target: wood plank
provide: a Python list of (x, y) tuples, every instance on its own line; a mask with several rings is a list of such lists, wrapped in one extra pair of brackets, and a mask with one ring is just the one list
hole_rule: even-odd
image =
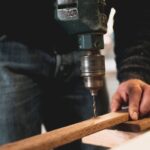
[(123, 131), (127, 131), (138, 132), (145, 131), (149, 129), (150, 129), (150, 117), (146, 117), (148, 118), (144, 118), (134, 121), (129, 121), (122, 123), (119, 125), (114, 128), (116, 128)]
[(55, 148), (71, 142), (96, 132), (113, 126), (123, 122), (128, 121), (129, 117), (128, 113), (126, 112), (113, 112), (105, 115), (94, 118), (75, 124), (48, 132), (40, 135), (35, 136), (16, 142), (4, 145), (0, 147), (0, 150), (47, 150)]

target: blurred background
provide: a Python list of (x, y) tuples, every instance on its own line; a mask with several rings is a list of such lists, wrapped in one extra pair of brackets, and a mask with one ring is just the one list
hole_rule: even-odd
[(107, 34), (104, 35), (105, 48), (104, 49), (102, 53), (103, 53), (104, 56), (105, 54), (105, 61), (106, 73), (105, 78), (106, 76), (106, 82), (109, 96), (109, 100), (111, 100), (111, 98), (116, 89), (118, 85), (118, 82), (116, 78), (116, 68), (115, 57), (113, 47), (114, 49), (114, 41), (113, 24), (113, 17), (115, 13), (115, 9), (112, 9), (110, 15), (108, 22), (108, 27)]

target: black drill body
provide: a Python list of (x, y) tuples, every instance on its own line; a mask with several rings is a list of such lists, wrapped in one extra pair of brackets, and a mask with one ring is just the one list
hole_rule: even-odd
[(57, 0), (56, 7), (56, 18), (60, 24), (67, 33), (72, 36), (76, 36), (78, 40), (78, 46), (79, 50), (84, 51), (82, 50), (86, 51), (86, 55), (82, 57), (81, 58), (81, 76), (83, 77), (84, 81), (85, 87), (89, 89), (90, 92), (93, 97), (97, 95), (98, 90), (103, 86), (103, 78), (105, 73), (105, 69), (104, 56), (102, 55), (101, 54), (100, 50), (104, 48), (104, 45), (103, 36), (106, 32), (107, 26), (107, 18), (104, 12), (105, 10), (105, 0)]

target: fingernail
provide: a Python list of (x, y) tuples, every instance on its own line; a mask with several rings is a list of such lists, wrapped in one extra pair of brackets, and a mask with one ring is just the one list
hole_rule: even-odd
[(131, 116), (133, 120), (138, 120), (138, 113), (137, 112), (133, 112), (132, 116)]

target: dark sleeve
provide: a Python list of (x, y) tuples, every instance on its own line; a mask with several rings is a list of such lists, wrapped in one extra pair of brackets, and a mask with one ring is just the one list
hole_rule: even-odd
[(138, 1), (140, 0), (124, 0), (126, 1), (117, 2), (119, 3), (115, 5), (116, 13), (114, 19), (114, 23), (115, 45), (115, 51), (117, 67), (118, 74), (118, 78), (120, 82), (130, 79), (140, 79), (148, 83), (150, 83), (150, 11), (148, 3), (148, 0)]

